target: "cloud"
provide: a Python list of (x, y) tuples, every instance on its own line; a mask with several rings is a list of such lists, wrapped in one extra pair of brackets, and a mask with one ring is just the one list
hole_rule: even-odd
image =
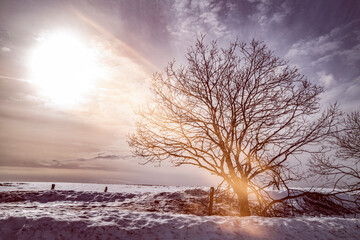
[(102, 160), (114, 160), (125, 159), (132, 158), (133, 156), (129, 154), (116, 154), (112, 153), (100, 152), (101, 153), (97, 153), (95, 156), (91, 157), (84, 158), (80, 158), (73, 160), (66, 160), (69, 161), (78, 161), (83, 162), (87, 161)]
[(122, 155), (111, 154), (103, 153), (99, 153), (97, 156), (92, 158), (93, 159), (116, 159), (129, 157), (131, 155), (124, 155), (120, 156)]
[(302, 57), (308, 57), (316, 55), (322, 56), (322, 58), (328, 56), (328, 54), (330, 54), (334, 51), (340, 48), (341, 44), (341, 40), (339, 39), (331, 39), (333, 38), (331, 33), (314, 39), (306, 40), (301, 40), (298, 42), (292, 45), (292, 46), (285, 56), (285, 57), (290, 59)]
[(224, 2), (220, 1), (213, 1), (209, 0), (199, 1), (192, 0), (186, 1), (180, 0), (176, 0), (173, 4), (171, 12), (173, 15), (173, 21), (169, 24), (168, 29), (177, 40), (178, 41), (187, 41), (192, 43), (197, 36), (201, 33), (209, 34), (211, 38), (218, 38), (223, 36), (229, 33), (226, 25), (222, 21), (220, 12), (227, 8), (232, 7)]
[(80, 166), (77, 164), (69, 162), (68, 163), (64, 163), (64, 161), (55, 160), (54, 158), (54, 160), (46, 161), (39, 162), (42, 167), (55, 168), (72, 169), (78, 169)]
[[(94, 156), (71, 159), (67, 159), (59, 160), (58, 159), (46, 160), (38, 162), (39, 166), (43, 167), (52, 168), (75, 169), (93, 169), (114, 170), (119, 169), (120, 164), (116, 164), (116, 161), (120, 161), (124, 163), (129, 159), (133, 158), (133, 156), (129, 154), (118, 154), (99, 152), (101, 153), (94, 154)], [(128, 168), (121, 163), (121, 169)]]
[(10, 48), (6, 47), (1, 47), (1, 51), (4, 52), (9, 52), (12, 50)]
[(354, 31), (360, 23), (360, 18), (347, 24), (334, 28), (326, 34), (308, 39), (302, 39), (292, 45), (284, 57), (293, 61), (298, 62), (302, 60), (310, 63), (312, 66), (316, 66), (320, 64), (325, 64), (331, 61), (336, 60), (350, 66), (355, 62), (360, 60), (360, 44), (358, 44), (360, 37), (360, 31)]
[[(360, 92), (360, 76), (358, 76), (358, 77), (351, 82), (352, 83), (347, 84), (345, 93), (347, 97), (347, 99), (352, 100), (357, 100)], [(357, 106), (359, 109), (359, 106), (357, 102)]]
[[(25, 166), (31, 165), (47, 159), (64, 159), (81, 154), (100, 151), (103, 147), (112, 143), (117, 137), (113, 130), (108, 129), (91, 119), (77, 116), (47, 107), (40, 102), (33, 101), (27, 96), (21, 96), (29, 92), (21, 88), (22, 84), (14, 80), (9, 82), (18, 84), (5, 84), (1, 82), (11, 94), (3, 96), (0, 103), (0, 121), (1, 125), (0, 138), (0, 151), (1, 155), (0, 162), (0, 166), (12, 166), (16, 165)], [(14, 87), (19, 85), (19, 89)]]
[(320, 81), (326, 81), (330, 81), (331, 83), (324, 93), (322, 95), (322, 102), (326, 103), (330, 103), (339, 102), (343, 110), (348, 112), (355, 110), (360, 110), (359, 105), (359, 98), (358, 100), (360, 89), (360, 76), (355, 77), (349, 81), (337, 81), (335, 85), (332, 82), (332, 74), (322, 73), (322, 80), (320, 76)]
[(329, 73), (331, 74), (324, 72), (326, 71), (319, 71), (321, 72), (317, 72), (317, 76), (319, 77), (319, 82), (323, 85), (328, 88), (329, 87), (335, 84), (336, 84), (336, 82), (334, 78), (333, 74)]
[(348, 49), (343, 49), (340, 47), (334, 48), (333, 51), (329, 52), (323, 56), (311, 62), (311, 65), (315, 66), (317, 65), (326, 63), (331, 61), (337, 58), (338, 59), (342, 59), (344, 64), (345, 63), (349, 66), (355, 66), (360, 60), (360, 44), (358, 44)]
[(256, 11), (249, 17), (252, 20), (258, 23), (261, 27), (265, 27), (269, 25), (274, 23), (277, 24), (281, 24), (287, 16), (291, 14), (292, 10), (291, 6), (287, 1), (274, 3), (273, 1), (267, 0), (248, 0), (250, 3), (255, 4)]
[(351, 22), (336, 27), (325, 34), (311, 38), (302, 39), (292, 44), (285, 56), (292, 64), (296, 64), (299, 69), (311, 80), (325, 87), (325, 91), (322, 95), (322, 102), (329, 103), (337, 102), (341, 103), (343, 109), (346, 111), (353, 109), (358, 104), (360, 88), (360, 70), (358, 67), (360, 63), (360, 31), (358, 30), (360, 25), (360, 18)]

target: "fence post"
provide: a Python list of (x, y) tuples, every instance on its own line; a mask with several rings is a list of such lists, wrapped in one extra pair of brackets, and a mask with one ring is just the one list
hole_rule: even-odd
[(54, 190), (55, 188), (55, 184), (52, 184), (51, 186), (51, 190)]
[(209, 215), (212, 215), (213, 207), (214, 192), (214, 187), (211, 187), (210, 190), (210, 195), (209, 210)]

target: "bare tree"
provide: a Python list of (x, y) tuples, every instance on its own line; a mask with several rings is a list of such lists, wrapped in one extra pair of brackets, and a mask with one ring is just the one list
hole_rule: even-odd
[(176, 166), (187, 165), (194, 165), (221, 177), (230, 185), (237, 197), (241, 216), (250, 215), (248, 195), (252, 193), (256, 194), (258, 211), (271, 209), (267, 205), (271, 199), (265, 190), (270, 187), (287, 187), (288, 182), (298, 178), (289, 160), (291, 156), (311, 151), (307, 147), (311, 145), (315, 147), (331, 133), (337, 118), (337, 105), (331, 106), (324, 112), (320, 112), (319, 98), (322, 88), (307, 81), (294, 67), (290, 67), (287, 62), (275, 56), (263, 43), (254, 40), (248, 44), (236, 41), (227, 48), (220, 48), (215, 41), (205, 45), (203, 36), (187, 51), (187, 65), (176, 67), (174, 62), (170, 62), (165, 69), (165, 74), (157, 73), (153, 75), (151, 88), (155, 101), (139, 109), (136, 133), (129, 136), (129, 143), (136, 155), (143, 157), (150, 162), (172, 161)]
[(340, 192), (349, 191), (356, 191), (360, 190), (360, 111), (355, 111), (346, 115), (339, 127), (338, 131), (334, 133), (332, 140), (330, 142), (330, 152), (324, 153), (313, 154), (310, 164), (312, 172), (319, 176), (328, 180), (334, 180), (333, 191), (338, 192), (337, 188), (347, 188), (340, 190)]

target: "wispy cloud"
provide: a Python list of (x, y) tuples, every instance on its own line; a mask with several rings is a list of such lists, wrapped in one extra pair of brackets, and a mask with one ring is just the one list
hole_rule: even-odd
[(313, 65), (313, 66), (326, 63), (331, 61), (336, 58), (340, 58), (343, 60), (339, 61), (349, 65), (353, 65), (355, 61), (360, 61), (360, 45), (359, 41), (360, 37), (360, 31), (353, 31), (354, 28), (360, 24), (360, 19), (352, 22), (345, 25), (334, 28), (329, 33), (309, 39), (303, 39), (293, 44), (289, 50), (284, 57), (293, 61), (298, 61), (302, 59), (305, 59)]
[(319, 78), (320, 83), (326, 87), (329, 87), (334, 85), (335, 83), (336, 85), (336, 80), (334, 78), (333, 74), (325, 72), (326, 71), (319, 71), (321, 72), (317, 72), (317, 74)]
[(10, 48), (3, 46), (2, 48), (1, 46), (1, 51), (4, 52), (9, 52), (12, 50)]
[[(343, 110), (347, 111), (360, 110), (359, 101), (358, 99), (360, 90), (360, 76), (356, 76), (358, 77), (354, 78), (350, 81), (346, 82), (342, 82), (338, 81), (337, 84), (331, 84), (331, 87), (326, 90), (322, 95), (322, 101), (325, 103), (331, 102), (335, 102), (336, 101), (341, 103), (342, 105), (341, 106)], [(325, 75), (325, 79), (323, 76), (323, 80), (328, 79), (331, 79), (331, 74), (329, 75)]]
[(119, 161), (123, 162), (127, 160), (132, 158), (132, 155), (128, 154), (117, 154), (101, 152), (94, 155), (95, 156), (86, 157), (71, 159), (66, 159), (60, 160), (56, 159), (40, 161), (39, 165), (43, 167), (55, 168), (74, 169), (100, 169), (98, 168), (107, 169), (113, 169), (115, 170), (119, 168), (118, 164), (114, 163), (114, 161)]
[(288, 1), (274, 3), (273, 1), (267, 0), (247, 0), (251, 3), (255, 5), (255, 7), (256, 11), (251, 15), (250, 14), (250, 19), (258, 23), (261, 27), (265, 27), (272, 23), (278, 24), (282, 23), (286, 17), (287, 16), (291, 14), (292, 10), (291, 6)]
[(313, 81), (320, 84), (326, 88), (322, 99), (325, 102), (332, 102), (339, 101), (344, 109), (353, 109), (357, 99), (360, 91), (360, 70), (358, 67), (360, 63), (360, 31), (358, 26), (360, 26), (360, 19), (357, 19), (344, 25), (337, 26), (327, 33), (311, 38), (302, 39), (294, 43), (287, 52), (285, 56), (290, 62), (295, 64)]
[(229, 7), (225, 2), (208, 0), (200, 1), (191, 0), (187, 1), (180, 0), (176, 0), (173, 4), (171, 11), (173, 15), (173, 21), (169, 24), (168, 29), (177, 40), (178, 41), (182, 41), (186, 40), (192, 43), (197, 36), (201, 33), (205, 33), (209, 34), (211, 38), (218, 38), (228, 34), (228, 30), (226, 25), (222, 21), (220, 12), (225, 9)]

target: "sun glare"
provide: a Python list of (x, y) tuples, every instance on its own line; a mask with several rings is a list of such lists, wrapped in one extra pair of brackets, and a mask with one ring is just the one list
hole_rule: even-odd
[(87, 94), (94, 90), (96, 80), (99, 76), (100, 71), (100, 67), (97, 61), (95, 51), (85, 44), (76, 34), (69, 32), (58, 32), (49, 34), (39, 41), (39, 45), (35, 47), (30, 58), (30, 67), (31, 81), (39, 90), (42, 95), (50, 100), (57, 105), (66, 107), (73, 106), (80, 103), (85, 99)]

